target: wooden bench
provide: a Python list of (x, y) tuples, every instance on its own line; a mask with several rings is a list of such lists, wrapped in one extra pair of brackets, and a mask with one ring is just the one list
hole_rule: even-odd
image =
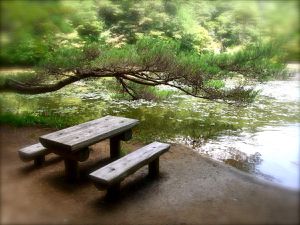
[(43, 146), (39, 143), (29, 146), (23, 148), (18, 151), (19, 156), (22, 161), (26, 162), (34, 160), (34, 164), (37, 166), (41, 165), (45, 160), (45, 155), (49, 154), (50, 152)]
[(154, 177), (159, 174), (159, 157), (164, 153), (169, 150), (170, 146), (169, 144), (162, 143), (158, 142), (154, 142), (137, 150), (93, 172), (89, 176), (90, 178), (98, 189), (103, 190), (107, 189), (107, 195), (110, 196), (118, 195), (121, 181), (131, 174), (135, 172), (140, 168), (148, 164), (149, 176)]
[(138, 124), (139, 120), (113, 116), (106, 116), (101, 118), (87, 122), (74, 126), (41, 136), (39, 140), (42, 145), (47, 148), (47, 151), (52, 152), (63, 157), (65, 164), (65, 170), (67, 178), (71, 180), (76, 180), (78, 175), (78, 162), (82, 162), (88, 159), (89, 155), (89, 146), (99, 142), (105, 139), (110, 139), (110, 157), (116, 159), (120, 157), (120, 142), (130, 140), (132, 136), (132, 128)]
[(104, 139), (110, 139), (110, 157), (116, 159), (120, 157), (120, 141), (129, 141), (132, 137), (132, 128), (138, 124), (139, 120), (113, 116), (106, 116), (104, 117), (90, 121), (64, 129), (48, 134), (44, 135), (39, 138), (41, 144), (37, 144), (23, 148), (19, 150), (19, 156), (24, 162), (34, 160), (36, 165), (40, 165), (45, 159), (45, 155), (49, 153), (54, 153), (63, 157), (65, 164), (65, 170), (67, 178), (71, 180), (76, 180), (78, 173), (78, 162), (82, 162), (88, 159), (90, 151), (90, 146)]

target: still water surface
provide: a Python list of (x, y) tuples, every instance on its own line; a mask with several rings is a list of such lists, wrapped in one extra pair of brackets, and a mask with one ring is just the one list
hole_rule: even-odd
[(91, 81), (83, 82), (78, 82), (57, 92), (32, 96), (28, 96), (16, 94), (1, 94), (2, 112), (22, 113), (27, 112), (44, 115), (53, 114), (61, 116), (75, 117), (78, 123), (86, 121), (110, 114), (140, 119), (141, 123), (134, 132), (134, 140), (147, 142), (158, 140), (184, 144), (191, 147), (195, 151), (202, 155), (207, 156), (233, 166), (241, 170), (254, 174), (258, 177), (292, 189), (300, 189), (299, 180), (299, 137), (300, 117), (299, 112), (300, 96), (299, 73), (295, 73), (293, 79), (278, 81), (273, 81), (257, 86), (261, 93), (255, 103), (245, 107), (207, 101), (183, 95), (173, 95), (169, 99), (158, 102), (151, 102), (143, 100), (135, 101), (128, 101), (112, 100), (109, 91), (103, 89), (100, 83)]

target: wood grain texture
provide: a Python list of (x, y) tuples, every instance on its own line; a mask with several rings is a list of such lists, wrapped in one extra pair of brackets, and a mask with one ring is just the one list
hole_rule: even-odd
[(43, 156), (49, 153), (49, 152), (44, 146), (39, 143), (29, 146), (25, 147), (19, 150), (18, 152), (20, 159), (26, 162), (27, 161), (33, 160), (40, 156)]
[(39, 139), (42, 145), (48, 148), (54, 148), (61, 149), (69, 151), (76, 151), (78, 150), (96, 143), (104, 139), (109, 138), (122, 133), (130, 129), (139, 123), (139, 121), (135, 119), (131, 119), (127, 118), (111, 116), (105, 116), (105, 117), (84, 123), (42, 136)]
[(170, 146), (169, 144), (162, 143), (158, 142), (154, 142), (137, 150), (111, 163), (106, 166), (99, 169), (93, 172), (89, 176), (94, 182), (97, 188), (101, 189), (105, 189), (112, 185), (116, 184), (120, 182), (129, 175), (133, 173), (143, 166), (148, 164), (159, 157), (162, 154), (169, 150)]

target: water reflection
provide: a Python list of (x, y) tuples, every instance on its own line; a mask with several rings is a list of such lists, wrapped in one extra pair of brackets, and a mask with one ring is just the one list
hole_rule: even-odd
[(260, 128), (260, 131), (253, 133), (245, 132), (237, 136), (222, 136), (213, 141), (211, 140), (197, 148), (194, 149), (202, 154), (205, 154), (214, 159), (223, 161), (245, 171), (257, 174), (259, 176), (291, 188), (299, 189), (299, 156), (299, 130), (300, 124), (292, 124), (280, 127), (266, 127)]
[(244, 171), (249, 172), (289, 187), (298, 188), (299, 166), (298, 138), (300, 118), (299, 111), (299, 82), (292, 80), (287, 81), (273, 81), (259, 86), (262, 91), (261, 97), (253, 104), (246, 107), (240, 107), (232, 105), (211, 102), (182, 95), (175, 95), (166, 101), (158, 102), (148, 102), (143, 100), (135, 101), (117, 101), (112, 99), (109, 92), (99, 87), (99, 83), (92, 81), (78, 82), (57, 92), (31, 96), (27, 96), (16, 94), (2, 94), (0, 99), (1, 111), (17, 113), (28, 112), (45, 115), (53, 114), (63, 117), (75, 117), (77, 123), (86, 121), (107, 115), (115, 115), (140, 119), (141, 123), (135, 130), (135, 140), (146, 142), (156, 140), (182, 143), (191, 147), (200, 153), (224, 162)]

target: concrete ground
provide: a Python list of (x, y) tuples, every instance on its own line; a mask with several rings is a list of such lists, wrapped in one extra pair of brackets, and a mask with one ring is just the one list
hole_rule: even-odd
[[(97, 190), (87, 177), (89, 172), (107, 163), (109, 155), (107, 142), (103, 142), (94, 146), (89, 161), (80, 164), (81, 179), (75, 183), (68, 183), (64, 177), (64, 165), (62, 159), (54, 155), (47, 156), (45, 164), (40, 168), (35, 168), (31, 162), (27, 163), (20, 161), (17, 153), (18, 149), (37, 142), (39, 136), (53, 131), (49, 129), (28, 127), (18, 128), (1, 125), (0, 129), (1, 169), (1, 224), (123, 224), (151, 224), (156, 225), (165, 224), (299, 224), (299, 192), (284, 189), (265, 182), (226, 165), (202, 157), (190, 149), (180, 145), (172, 145), (171, 150), (160, 158), (160, 168), (161, 174), (158, 179), (152, 180), (147, 178), (147, 167), (141, 169), (123, 182), (121, 196), (117, 201), (111, 202), (106, 200), (104, 191)], [(140, 146), (139, 144), (129, 144), (125, 147), (134, 149)]]

